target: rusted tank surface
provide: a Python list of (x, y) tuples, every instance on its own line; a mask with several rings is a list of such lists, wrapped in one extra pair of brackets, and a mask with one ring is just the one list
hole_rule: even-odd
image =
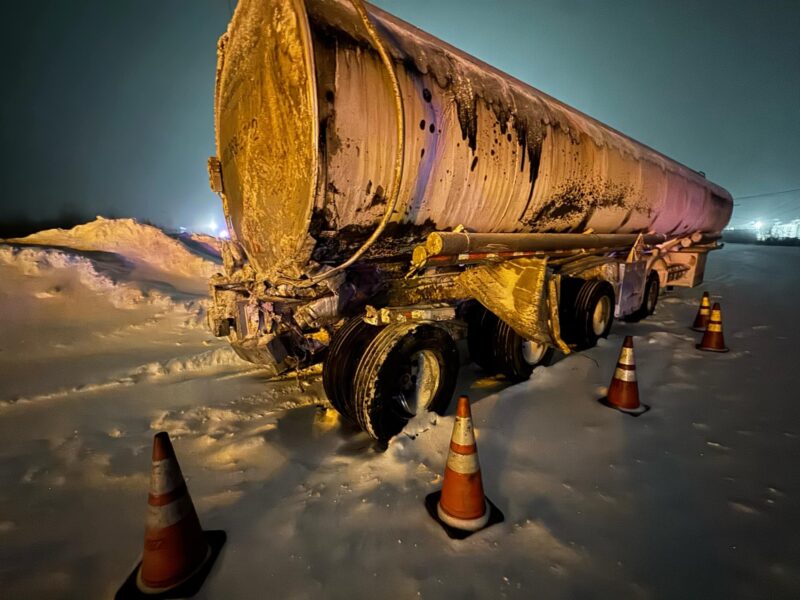
[(295, 277), (344, 260), (367, 238), (384, 216), (398, 142), (402, 144), (402, 179), (392, 221), (366, 256), (379, 257), (400, 254), (432, 232), (462, 226), (471, 232), (541, 232), (652, 233), (674, 236), (695, 232), (718, 233), (727, 223), (733, 210), (730, 194), (690, 169), (369, 4), (369, 16), (393, 60), (401, 93), (405, 138), (398, 140), (395, 101), (385, 68), (350, 0), (240, 0), (226, 35), (220, 41), (216, 104), (217, 143), (224, 184), (223, 199), (232, 234), (242, 245), (256, 269), (266, 277)]

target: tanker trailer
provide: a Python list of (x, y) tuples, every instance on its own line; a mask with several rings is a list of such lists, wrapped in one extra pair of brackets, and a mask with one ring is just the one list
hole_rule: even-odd
[(453, 394), (460, 362), (456, 341), (465, 339), (472, 360), (485, 370), (522, 381), (556, 350), (566, 353), (591, 346), (608, 334), (614, 318), (638, 320), (654, 312), (662, 286), (693, 286), (701, 282), (708, 252), (716, 248), (733, 209), (730, 194), (689, 168), (361, 0), (239, 0), (227, 32), (219, 40), (215, 98), (216, 157), (209, 158), (210, 185), (221, 197), (231, 240), (223, 248), (224, 272), (212, 277), (209, 323), (215, 335), (227, 337), (240, 357), (280, 373), (322, 363), (324, 388), (333, 407), (376, 439), (386, 441), (420, 410), (445, 411)]

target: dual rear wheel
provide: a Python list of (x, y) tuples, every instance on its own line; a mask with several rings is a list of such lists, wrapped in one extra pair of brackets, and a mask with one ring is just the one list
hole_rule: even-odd
[(553, 348), (548, 345), (523, 338), (506, 323), (481, 306), (475, 306), (468, 320), (468, 347), (472, 360), (487, 372), (494, 374), (502, 374), (512, 381), (523, 381), (528, 379), (536, 366), (549, 364), (553, 354)]
[(459, 365), (458, 351), (449, 332), (436, 324), (428, 322), (403, 323), (380, 327), (368, 325), (359, 318), (353, 318), (334, 335), (323, 369), (323, 383), (327, 395), (334, 407), (349, 420), (356, 423), (374, 439), (385, 442), (401, 431), (408, 421), (420, 412), (433, 411), (442, 414), (446, 411), (455, 388)]
[(601, 280), (586, 280), (564, 276), (561, 281), (561, 292), (559, 310), (562, 339), (577, 350), (587, 349), (595, 346), (600, 339), (608, 336), (614, 319), (615, 301), (614, 288), (609, 282)]
[[(554, 351), (550, 346), (525, 339), (499, 318), (479, 305), (474, 307), (469, 317), (468, 345), (472, 360), (489, 373), (504, 375), (513, 381), (527, 380), (536, 366), (550, 364)], [(561, 281), (561, 295), (559, 309), (562, 339), (579, 351), (595, 346), (600, 338), (608, 337), (614, 319), (615, 299), (613, 286), (605, 281), (564, 277)]]

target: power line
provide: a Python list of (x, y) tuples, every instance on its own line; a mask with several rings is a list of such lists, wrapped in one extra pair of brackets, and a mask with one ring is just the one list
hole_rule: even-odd
[(768, 192), (743, 196), (738, 196), (734, 198), (737, 200), (749, 199), (763, 197), (780, 195), (788, 193), (800, 191), (800, 187), (795, 188), (774, 192)]

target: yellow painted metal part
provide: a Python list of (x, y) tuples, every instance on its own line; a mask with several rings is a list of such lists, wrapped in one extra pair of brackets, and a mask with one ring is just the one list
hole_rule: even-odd
[(318, 129), (316, 89), (310, 29), (304, 3), (300, 0), (240, 0), (226, 35), (221, 39), (215, 112), (218, 156), (222, 167), (226, 216), (235, 236), (261, 274), (297, 275), (310, 257), (314, 245), (308, 231), (316, 190), (318, 167)]
[(570, 354), (571, 350), (561, 337), (560, 327), (559, 306), (559, 297), (558, 293), (560, 276), (554, 275), (548, 279), (549, 321), (550, 332), (553, 343), (558, 348), (566, 355)]
[(547, 343), (551, 342), (548, 305), (546, 295), (546, 260), (534, 258), (521, 258), (515, 260), (468, 269), (459, 276), (459, 283), (485, 307), (511, 326), (515, 331), (527, 339)]

